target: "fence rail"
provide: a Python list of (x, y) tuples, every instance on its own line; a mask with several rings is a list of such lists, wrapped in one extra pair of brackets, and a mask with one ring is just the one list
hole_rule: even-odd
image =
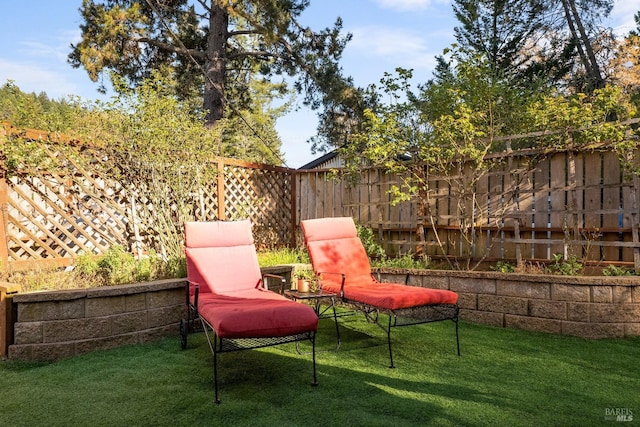
[[(435, 176), (429, 177), (429, 191), (423, 195), (424, 207), (416, 199), (395, 205), (389, 193), (391, 186), (400, 182), (399, 177), (375, 168), (362, 169), (358, 183), (333, 178), (334, 172), (327, 170), (297, 170), (251, 163), (225, 158), (213, 158), (209, 166), (216, 171), (216, 178), (189, 198), (193, 220), (251, 218), (258, 246), (293, 245), (302, 243), (298, 224), (304, 219), (332, 216), (351, 216), (359, 223), (373, 228), (388, 254), (420, 252), (436, 258), (446, 253), (450, 257), (509, 261), (548, 260), (558, 253), (576, 255), (594, 262), (640, 265), (640, 240), (638, 236), (638, 207), (640, 180), (626, 177), (614, 152), (602, 149), (585, 152), (560, 151), (545, 153), (533, 151), (493, 155), (488, 159), (488, 171), (468, 189), (460, 181)], [(139, 191), (135, 192), (110, 177), (77, 167), (66, 171), (28, 172), (0, 176), (0, 205), (2, 213), (0, 231), (0, 261), (3, 267), (13, 271), (46, 266), (68, 266), (80, 253), (102, 253), (116, 243), (136, 252), (144, 252), (158, 245), (154, 233), (155, 207)], [(0, 128), (0, 147), (18, 138), (40, 142), (48, 154), (59, 161), (64, 154), (57, 146), (80, 147), (80, 143), (62, 135), (26, 129), (16, 129), (6, 124)], [(182, 224), (175, 223), (176, 232), (180, 234)]]

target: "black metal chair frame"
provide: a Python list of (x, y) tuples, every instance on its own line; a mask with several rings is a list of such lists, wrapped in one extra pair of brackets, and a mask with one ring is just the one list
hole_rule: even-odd
[[(457, 355), (461, 356), (459, 337), (459, 308), (458, 304), (432, 304), (393, 310), (378, 307), (355, 300), (345, 298), (344, 291), (346, 276), (342, 273), (319, 272), (318, 275), (327, 274), (341, 275), (341, 287), (339, 295), (340, 301), (352, 307), (363, 314), (368, 321), (375, 324), (386, 332), (390, 362), (389, 368), (395, 368), (393, 357), (391, 334), (392, 328), (397, 327), (415, 325), (429, 323), (446, 320), (452, 320), (455, 324), (455, 328), (457, 351)], [(388, 315), (388, 321), (385, 325), (380, 318), (380, 313)], [(408, 286), (408, 280), (410, 275), (408, 273), (405, 278), (405, 285)], [(377, 283), (381, 282), (372, 275), (372, 279)]]
[[(195, 290), (193, 303), (191, 303), (190, 296), (190, 285), (187, 281), (186, 289), (187, 319), (182, 319), (180, 323), (180, 334), (181, 348), (184, 350), (187, 346), (187, 336), (189, 332), (195, 330), (195, 322), (199, 319), (201, 322), (202, 328), (213, 356), (213, 367), (215, 396), (214, 403), (220, 403), (219, 395), (218, 376), (218, 354), (222, 353), (261, 348), (293, 342), (297, 343), (301, 341), (310, 340), (312, 348), (313, 379), (312, 386), (318, 386), (316, 368), (315, 331), (311, 331), (299, 334), (276, 337), (244, 338), (221, 338), (216, 335), (215, 330), (209, 321), (198, 313), (199, 286), (195, 285)], [(263, 277), (263, 285), (267, 288), (265, 277), (272, 277), (281, 279), (281, 293), (284, 288), (285, 279), (281, 276), (269, 275), (264, 274)]]

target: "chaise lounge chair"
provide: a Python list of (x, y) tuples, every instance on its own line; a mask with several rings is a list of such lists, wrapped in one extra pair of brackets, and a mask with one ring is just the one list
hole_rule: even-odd
[[(452, 320), (455, 324), (457, 352), (460, 356), (458, 328), (459, 307), (457, 303), (458, 295), (454, 292), (447, 290), (426, 288), (395, 283), (381, 283), (373, 277), (369, 260), (358, 234), (352, 217), (337, 217), (305, 220), (301, 222), (305, 242), (313, 268), (320, 279), (321, 289), (338, 294), (341, 300), (362, 312), (368, 320), (373, 321), (387, 333), (390, 367), (394, 367), (391, 339), (391, 331), (393, 327), (419, 324), (443, 320)], [(388, 324), (381, 323), (379, 316), (380, 312), (388, 315)]]
[(317, 385), (315, 355), (315, 335), (318, 324), (318, 316), (310, 306), (290, 300), (280, 294), (268, 290), (266, 280), (278, 277), (282, 293), (284, 279), (273, 275), (261, 275), (249, 220), (231, 222), (189, 222), (185, 224), (185, 248), (188, 282), (186, 291), (187, 319), (183, 319), (180, 326), (181, 345), (183, 349), (187, 347), (187, 334), (194, 326), (195, 320), (200, 320), (213, 355), (215, 394), (215, 402), (219, 404), (217, 361), (219, 353), (270, 346), (290, 342), (310, 340), (312, 347), (313, 373), (313, 385)]

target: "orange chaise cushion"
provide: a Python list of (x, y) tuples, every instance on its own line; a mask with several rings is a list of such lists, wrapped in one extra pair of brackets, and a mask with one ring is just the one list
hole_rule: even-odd
[(458, 297), (457, 293), (447, 290), (425, 288), (395, 283), (378, 283), (371, 275), (371, 268), (367, 254), (357, 234), (357, 230), (351, 217), (338, 217), (307, 220), (301, 222), (306, 244), (314, 270), (321, 273), (323, 290), (337, 293), (341, 291), (342, 273), (345, 278), (343, 290), (343, 299), (359, 302), (379, 308), (388, 309), (397, 309), (438, 304), (457, 304)]
[(285, 336), (317, 330), (318, 318), (313, 309), (308, 305), (292, 301), (282, 296), (269, 291), (257, 289), (252, 291), (240, 292), (235, 296), (209, 293), (200, 295), (198, 306), (199, 314), (210, 323), (219, 338), (256, 338)]
[(375, 282), (369, 285), (345, 286), (344, 291), (344, 299), (349, 300), (356, 301), (379, 308), (393, 310), (427, 305), (446, 304), (456, 304), (459, 296), (454, 292), (447, 290), (425, 288), (395, 283), (379, 283)]

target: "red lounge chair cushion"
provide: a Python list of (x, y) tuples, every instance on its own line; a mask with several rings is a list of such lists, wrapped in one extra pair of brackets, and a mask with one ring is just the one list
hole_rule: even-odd
[(187, 262), (187, 273), (190, 283), (192, 295), (194, 285), (200, 285), (200, 293), (214, 292), (220, 294), (245, 290), (253, 289), (260, 285), (261, 276), (252, 234), (250, 222), (246, 220), (230, 222), (185, 222), (185, 251)]
[(346, 285), (368, 284), (372, 282), (370, 262), (365, 250), (358, 236), (354, 221), (349, 217), (342, 218), (329, 218), (306, 220), (301, 222), (306, 244), (314, 270), (320, 274), (323, 282), (327, 281), (339, 284), (342, 279), (341, 274), (346, 275)]
[[(377, 308), (395, 310), (404, 308), (415, 307), (426, 305), (443, 304), (456, 304), (458, 297), (457, 293), (447, 290), (433, 289), (394, 283), (379, 283), (371, 280), (369, 285), (357, 285), (345, 286), (343, 298), (346, 300), (357, 301)], [(323, 283), (323, 289), (332, 292), (339, 292), (340, 286), (330, 282), (328, 283)]]
[(317, 330), (318, 318), (314, 311), (310, 306), (292, 301), (273, 292), (256, 289), (251, 292), (239, 292), (237, 296), (208, 293), (200, 296), (198, 304), (198, 310), (200, 315), (211, 324), (215, 331), (217, 336), (221, 338), (256, 338), (285, 336)]
[(457, 304), (458, 295), (452, 291), (411, 286), (394, 283), (378, 283), (371, 275), (371, 268), (367, 254), (357, 234), (357, 230), (351, 217), (340, 217), (306, 220), (301, 223), (308, 251), (315, 271), (321, 274), (321, 285), (324, 290), (337, 292), (341, 290), (342, 273), (345, 277), (343, 298), (384, 309), (396, 309), (436, 304)]

